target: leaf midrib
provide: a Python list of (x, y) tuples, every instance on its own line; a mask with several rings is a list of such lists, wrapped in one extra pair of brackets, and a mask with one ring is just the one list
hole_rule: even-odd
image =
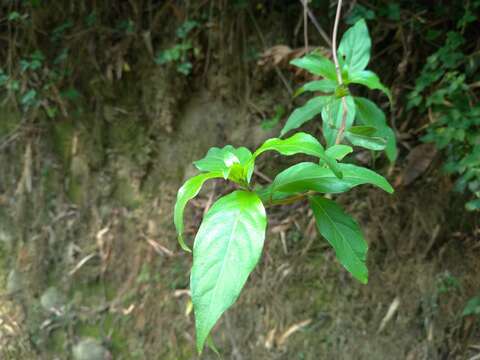
[[(224, 256), (222, 263), (222, 268), (221, 266), (220, 272), (214, 287), (212, 290), (212, 294), (209, 301), (208, 308), (208, 317), (206, 318), (210, 318), (211, 314), (212, 307), (211, 307), (213, 300), (215, 297), (217, 289), (218, 289), (219, 279), (221, 279), (223, 275), (224, 270), (227, 257), (228, 256)], [(232, 227), (232, 230), (229, 237), (227, 248), (225, 252), (225, 254), (229, 254), (230, 247), (233, 241), (232, 242), (233, 235), (236, 230), (238, 224), (240, 220), (240, 210), (236, 210), (234, 214), (235, 214), (235, 221)]]

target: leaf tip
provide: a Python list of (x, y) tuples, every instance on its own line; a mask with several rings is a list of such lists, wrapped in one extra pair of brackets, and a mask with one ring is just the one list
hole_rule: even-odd
[(182, 234), (180, 233), (178, 233), (178, 241), (181, 248), (185, 251), (191, 253), (192, 251), (185, 242)]

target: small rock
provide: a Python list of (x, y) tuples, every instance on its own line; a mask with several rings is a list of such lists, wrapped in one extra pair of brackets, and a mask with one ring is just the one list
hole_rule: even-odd
[(50, 287), (43, 293), (40, 299), (40, 302), (43, 308), (48, 311), (57, 311), (61, 309), (65, 305), (66, 301), (64, 294), (60, 292), (56, 287)]
[(14, 269), (12, 270), (11, 270), (7, 278), (6, 290), (8, 295), (12, 295), (22, 290), (23, 286), (23, 279), (22, 275), (16, 270)]
[(73, 347), (73, 360), (106, 360), (110, 358), (109, 352), (96, 340), (92, 338), (83, 339)]

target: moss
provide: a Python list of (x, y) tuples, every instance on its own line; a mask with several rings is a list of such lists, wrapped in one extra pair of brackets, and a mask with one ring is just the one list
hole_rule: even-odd
[(124, 206), (133, 209), (137, 208), (141, 205), (142, 201), (141, 195), (137, 193), (136, 188), (135, 190), (128, 179), (119, 179), (117, 181), (113, 197), (118, 201)]
[(52, 354), (60, 354), (64, 353), (67, 347), (67, 341), (68, 341), (66, 333), (60, 329), (53, 331), (48, 338), (47, 341), (46, 347), (48, 352)]
[(12, 133), (15, 129), (20, 123), (21, 119), (21, 117), (19, 113), (13, 110), (5, 109), (1, 109), (6, 111), (2, 111), (2, 115), (0, 123), (0, 137), (2, 137)]
[(75, 129), (73, 123), (69, 121), (63, 121), (61, 122), (56, 122), (51, 128), (52, 130), (51, 137), (53, 141), (53, 148), (55, 152), (60, 158), (63, 161), (64, 165), (68, 165), (71, 157), (72, 149), (72, 145), (74, 134)]

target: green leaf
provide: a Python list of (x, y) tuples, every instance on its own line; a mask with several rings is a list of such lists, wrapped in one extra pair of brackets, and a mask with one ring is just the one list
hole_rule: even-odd
[(221, 172), (226, 180), (229, 176), (233, 166), (235, 164), (245, 165), (250, 159), (252, 155), (250, 151), (245, 147), (235, 148), (230, 145), (228, 145), (220, 149), (216, 147), (210, 148), (206, 156), (202, 159), (194, 162), (194, 166), (201, 171), (208, 172)]
[(35, 101), (37, 95), (37, 91), (33, 89), (31, 89), (25, 93), (22, 97), (20, 102), (21, 102), (22, 105), (26, 105), (27, 106), (32, 105)]
[(353, 152), (353, 150), (351, 146), (341, 144), (337, 144), (329, 148), (325, 151), (328, 156), (340, 161), (347, 155)]
[(349, 74), (348, 82), (363, 85), (367, 87), (372, 90), (379, 90), (383, 92), (389, 99), (391, 103), (392, 98), (390, 90), (386, 86), (382, 84), (378, 76), (374, 72), (367, 70), (360, 70), (362, 71), (357, 71)]
[(334, 63), (325, 57), (317, 53), (312, 53), (300, 58), (295, 59), (289, 62), (293, 65), (306, 70), (315, 75), (318, 75), (330, 80), (336, 81), (337, 79), (336, 71)]
[(392, 164), (396, 159), (398, 153), (395, 134), (391, 128), (387, 124), (385, 115), (381, 109), (376, 104), (365, 98), (355, 97), (354, 99), (356, 107), (356, 114), (359, 121), (365, 125), (375, 127), (378, 131), (373, 135), (386, 139), (386, 144), (385, 153)]
[[(322, 110), (322, 115), (323, 125), (322, 127), (324, 136), (328, 147), (334, 145), (337, 136), (343, 120), (343, 103), (342, 98), (333, 98), (332, 101), (325, 105)], [(345, 99), (347, 107), (347, 111), (345, 125), (345, 130), (348, 130), (352, 125), (355, 117), (356, 109), (353, 97), (351, 96), (346, 96)]]
[(471, 211), (480, 210), (480, 199), (477, 199), (469, 201), (465, 204), (465, 208), (469, 211)]
[(353, 73), (359, 71), (364, 70), (368, 64), (370, 59), (371, 41), (365, 20), (361, 19), (355, 23), (355, 25), (347, 30), (343, 36), (338, 49), (338, 54), (340, 55), (342, 64), (346, 64), (348, 73)]
[[(345, 132), (345, 136), (353, 145), (376, 151), (380, 151), (385, 149), (386, 145), (386, 140), (382, 138), (366, 135), (356, 133), (349, 131)], [(373, 130), (376, 131), (376, 129)]]
[(352, 126), (349, 130), (352, 134), (366, 136), (373, 136), (377, 130), (376, 128), (371, 126), (362, 125), (360, 126)]
[(319, 143), (317, 139), (310, 135), (302, 132), (299, 132), (286, 139), (275, 138), (269, 139), (259, 148), (254, 152), (252, 159), (254, 159), (265, 151), (276, 151), (284, 155), (288, 156), (300, 153), (318, 157), (323, 160), (327, 164), (337, 177), (341, 178), (342, 174), (335, 160), (325, 154), (323, 146)]
[(217, 172), (208, 173), (200, 174), (191, 178), (185, 182), (183, 186), (179, 189), (174, 209), (174, 222), (176, 229), (180, 246), (186, 251), (191, 252), (190, 248), (186, 245), (183, 236), (184, 225), (183, 220), (183, 216), (185, 207), (189, 200), (190, 200), (197, 196), (203, 185), (205, 181), (214, 178), (221, 178), (223, 173)]
[(294, 97), (296, 97), (308, 91), (311, 92), (317, 92), (315, 91), (326, 93), (334, 93), (337, 87), (337, 82), (333, 80), (323, 79), (321, 80), (317, 80), (306, 83), (305, 85), (301, 87), (294, 93)]
[(343, 174), (343, 178), (339, 180), (330, 169), (311, 162), (303, 162), (286, 169), (277, 175), (272, 184), (272, 192), (301, 193), (312, 191), (323, 193), (339, 193), (347, 191), (356, 186), (364, 184), (371, 184), (380, 188), (389, 193), (393, 193), (393, 189), (386, 179), (380, 175), (369, 169), (349, 164), (338, 164), (339, 167)]
[(315, 217), (318, 229), (321, 234), (330, 244), (335, 249), (336, 257), (340, 262), (356, 279), (365, 284), (368, 282), (368, 270), (366, 266), (366, 258), (368, 246), (361, 232), (359, 225), (352, 217), (347, 214), (333, 201), (320, 196), (314, 196), (309, 199), (311, 208)]
[(197, 345), (197, 350), (201, 352), (208, 335), (220, 316), (235, 302), (249, 275), (256, 265), (262, 252), (266, 227), (266, 213), (260, 198), (252, 192), (236, 191), (219, 199), (206, 214), (195, 239), (193, 254), (193, 265), (191, 274), (190, 285), (195, 316)]
[(469, 300), (462, 313), (462, 316), (479, 315), (480, 315), (480, 295), (474, 297)]
[(309, 100), (306, 104), (299, 108), (298, 108), (291, 114), (282, 130), (281, 131), (280, 136), (284, 135), (289, 131), (297, 128), (301, 126), (305, 123), (312, 119), (313, 117), (322, 112), (322, 108), (331, 100), (331, 97), (323, 96), (319, 96)]

